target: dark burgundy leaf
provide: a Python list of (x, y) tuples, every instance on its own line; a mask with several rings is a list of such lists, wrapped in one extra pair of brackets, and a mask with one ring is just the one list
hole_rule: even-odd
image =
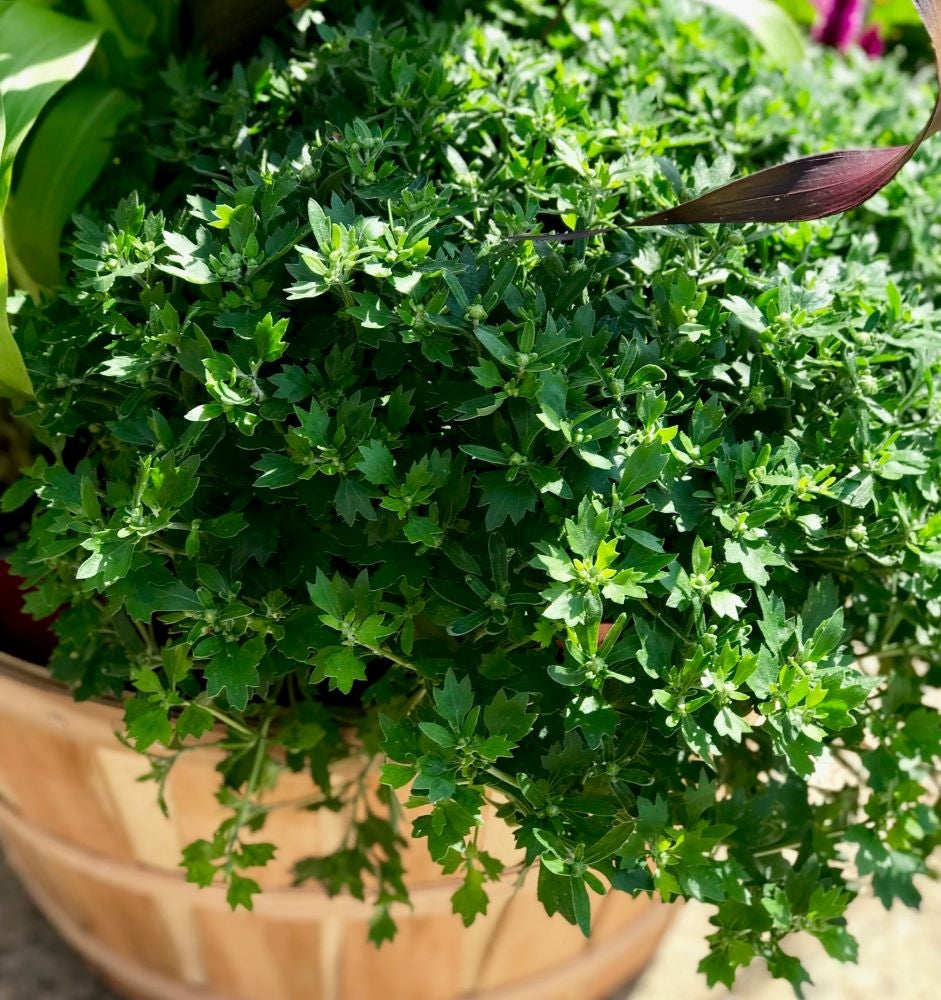
[[(885, 148), (838, 151), (814, 155), (767, 169), (719, 188), (679, 206), (635, 220), (632, 226), (716, 222), (780, 222), (815, 219), (849, 210), (865, 202), (889, 182), (913, 155), (924, 140), (941, 128), (941, 100), (939, 96), (931, 117), (925, 127), (909, 145)], [(913, 0), (932, 41), (941, 86), (941, 0)]]
[[(673, 208), (649, 215), (628, 224), (633, 227), (670, 224), (762, 222), (783, 222), (815, 219), (843, 212), (861, 205), (889, 183), (915, 153), (923, 141), (941, 129), (941, 96), (940, 92), (928, 123), (910, 144), (886, 148), (843, 150), (813, 155), (763, 170), (723, 186)], [(933, 44), (940, 89), (941, 85), (941, 0), (913, 0)], [(522, 234), (509, 239), (564, 242), (612, 232), (609, 228), (566, 233)]]

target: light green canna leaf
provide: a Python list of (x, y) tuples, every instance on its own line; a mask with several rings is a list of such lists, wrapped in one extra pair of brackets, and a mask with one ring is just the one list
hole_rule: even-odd
[(6, 236), (13, 260), (18, 261), (26, 273), (23, 280), (15, 266), (12, 271), (19, 285), (53, 288), (59, 281), (58, 250), (63, 228), (110, 158), (112, 141), (121, 123), (136, 111), (138, 103), (122, 91), (93, 83), (79, 82), (56, 103), (38, 126), (19, 168), (19, 180), (15, 196), (9, 202), (6, 217)]
[[(84, 68), (96, 46), (99, 32), (95, 27), (21, 0), (0, 8), (0, 219), (5, 210), (11, 187), (13, 161), (23, 141), (48, 101)], [(7, 314), (8, 281), (7, 258), (0, 227), (0, 395), (32, 397), (32, 385), (10, 327)]]
[(63, 85), (74, 79), (87, 63), (95, 49), (100, 32), (97, 27), (33, 5), (22, 0), (18, 0), (0, 11), (0, 90), (5, 102), (6, 134), (0, 157), (0, 170), (8, 169), (26, 136), (44, 107)]
[[(11, 170), (0, 170), (0, 395), (15, 397), (21, 396), (32, 397), (32, 385), (9, 325), (6, 306), (8, 294), (8, 276), (3, 234), (2, 209), (8, 199)], [(0, 149), (2, 149), (5, 138), (5, 120), (3, 95), (0, 91)]]
[(708, 5), (739, 20), (751, 33), (773, 59), (784, 66), (801, 62), (805, 55), (806, 47), (803, 33), (790, 15), (773, 0), (702, 0)]

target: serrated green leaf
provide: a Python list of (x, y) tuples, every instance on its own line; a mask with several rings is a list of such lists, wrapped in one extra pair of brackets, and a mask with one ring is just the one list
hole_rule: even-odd
[(209, 661), (204, 670), (208, 695), (214, 698), (224, 692), (229, 705), (238, 712), (246, 709), (250, 691), (258, 687), (260, 682), (258, 666), (265, 652), (265, 641), (263, 636), (258, 636), (245, 643), (224, 642), (219, 650)]
[(394, 459), (391, 452), (382, 442), (373, 441), (368, 444), (360, 446), (359, 451), (362, 457), (356, 467), (371, 484), (390, 487), (395, 485), (397, 481)]
[(464, 926), (469, 927), (474, 921), (478, 915), (485, 915), (488, 909), (489, 899), (483, 887), (484, 881), (484, 875), (479, 869), (473, 866), (469, 866), (465, 874), (463, 884), (452, 894), (452, 912), (461, 916)]
[(444, 685), (434, 690), (434, 702), (439, 713), (455, 732), (461, 732), (466, 718), (474, 704), (474, 699), (470, 679), (467, 675), (459, 679), (453, 669), (449, 669), (445, 677)]

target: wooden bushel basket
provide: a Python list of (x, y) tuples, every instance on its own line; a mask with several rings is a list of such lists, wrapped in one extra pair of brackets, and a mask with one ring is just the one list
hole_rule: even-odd
[[(536, 898), (534, 872), (518, 889), (516, 873), (492, 888), (490, 911), (469, 929), (450, 911), (454, 880), (443, 877), (421, 842), (409, 847), (405, 860), (414, 908), (399, 908), (397, 940), (378, 949), (366, 940), (370, 906), (347, 896), (329, 897), (317, 886), (292, 887), (290, 869), (298, 858), (330, 851), (340, 841), (346, 822), (342, 814), (285, 809), (273, 811), (262, 837), (279, 845), (276, 862), (254, 876), (265, 887), (252, 912), (229, 910), (222, 887), (198, 888), (186, 882), (178, 863), (183, 845), (210, 834), (224, 815), (215, 800), (217, 750), (201, 748), (184, 754), (171, 773), (167, 791), (170, 819), (159, 812), (154, 784), (136, 780), (147, 768), (144, 759), (115, 739), (123, 721), (119, 705), (100, 702), (77, 703), (38, 668), (0, 653), (0, 843), (32, 899), (63, 936), (118, 993), (140, 1000), (601, 1000), (636, 976), (651, 957), (672, 913), (668, 906), (614, 892), (597, 902), (594, 934), (589, 941), (559, 917), (548, 918)], [(486, 848), (510, 864), (517, 857), (510, 832), (498, 821), (484, 827)], [(309, 778), (287, 774), (275, 790), (278, 801), (310, 795)]]

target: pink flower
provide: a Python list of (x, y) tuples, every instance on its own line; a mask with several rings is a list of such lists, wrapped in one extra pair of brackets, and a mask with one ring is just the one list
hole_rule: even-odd
[(864, 28), (867, 3), (863, 0), (812, 0), (821, 15), (813, 29), (813, 37), (822, 43), (844, 51), (854, 44), (858, 44), (871, 56), (881, 55), (884, 50), (883, 41), (876, 27)]

